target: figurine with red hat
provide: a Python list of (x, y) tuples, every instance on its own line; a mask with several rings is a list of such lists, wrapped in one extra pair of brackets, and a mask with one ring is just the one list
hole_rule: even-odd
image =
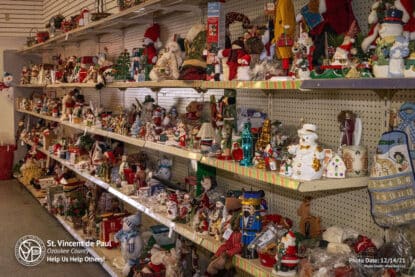
[(297, 267), (299, 262), (299, 259), (297, 254), (296, 237), (294, 233), (290, 230), (280, 239), (278, 247), (278, 251), (276, 257), (277, 263), (272, 272), (272, 275), (277, 276), (295, 276)]
[(147, 29), (144, 34), (143, 45), (144, 49), (143, 54), (146, 58), (145, 66), (146, 80), (150, 80), (149, 77), (149, 73), (151, 72), (152, 66), (156, 64), (157, 60), (157, 52), (160, 47), (161, 47), (160, 36), (160, 25), (156, 23), (154, 23), (148, 28)]

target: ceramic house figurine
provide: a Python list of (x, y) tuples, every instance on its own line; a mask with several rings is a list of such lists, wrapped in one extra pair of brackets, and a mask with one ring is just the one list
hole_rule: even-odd
[(125, 262), (124, 267), (122, 271), (123, 276), (128, 276), (132, 267), (139, 263), (139, 258), (143, 247), (143, 243), (141, 237), (139, 233), (139, 228), (141, 224), (141, 214), (137, 213), (127, 217), (123, 219), (122, 229), (116, 233), (115, 237), (116, 241), (121, 242), (121, 250), (122, 256)]
[(326, 177), (331, 178), (345, 178), (346, 171), (346, 167), (344, 162), (340, 157), (340, 156), (336, 154), (332, 157), (327, 166)]
[(272, 276), (295, 276), (297, 267), (299, 262), (299, 258), (297, 254), (296, 237), (292, 231), (288, 231), (285, 236), (280, 239), (278, 246), (278, 251), (276, 257), (277, 262), (272, 272)]
[(240, 229), (242, 233), (242, 242), (243, 246), (242, 257), (249, 259), (254, 259), (258, 257), (256, 250), (248, 248), (248, 245), (255, 239), (256, 235), (260, 232), (262, 227), (261, 222), (260, 209), (262, 192), (248, 191), (250, 192), (244, 192), (242, 202), (242, 211), (240, 219)]
[(317, 126), (313, 124), (304, 124), (302, 128), (298, 130), (298, 134), (300, 139), (299, 144), (295, 145), (290, 145), (288, 148), (288, 152), (294, 156), (293, 163), (293, 173), (292, 178), (296, 179), (305, 180), (309, 180), (318, 179), (322, 177), (323, 169), (323, 165), (324, 153), (322, 148), (316, 143), (318, 136), (316, 132)]

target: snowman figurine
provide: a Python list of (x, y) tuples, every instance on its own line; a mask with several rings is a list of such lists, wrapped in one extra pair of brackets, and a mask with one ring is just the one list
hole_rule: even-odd
[(323, 171), (323, 162), (325, 154), (324, 154), (323, 150), (317, 143), (318, 136), (316, 132), (317, 128), (315, 124), (304, 124), (302, 129), (298, 130), (298, 135), (300, 139), (299, 144), (295, 145), (291, 145), (287, 148), (289, 153), (295, 156), (292, 163), (292, 169), (293, 171), (292, 178), (307, 181), (321, 178)]
[(132, 267), (139, 263), (139, 259), (143, 246), (143, 242), (139, 232), (139, 228), (141, 224), (141, 213), (136, 214), (123, 218), (123, 225), (121, 230), (117, 232), (115, 236), (115, 240), (121, 244), (121, 250), (122, 256), (125, 262), (124, 267), (122, 271), (123, 276), (128, 276)]

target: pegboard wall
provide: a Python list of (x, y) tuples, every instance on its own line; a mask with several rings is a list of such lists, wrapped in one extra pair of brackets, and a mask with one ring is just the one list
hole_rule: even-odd
[[(279, 119), (286, 125), (300, 126), (301, 121), (318, 124), (319, 143), (336, 150), (339, 144), (340, 134), (337, 114), (342, 110), (351, 110), (358, 114), (363, 123), (362, 144), (369, 148), (369, 158), (373, 155), (378, 140), (386, 125), (386, 113), (389, 108), (398, 108), (405, 101), (414, 101), (413, 91), (404, 91), (397, 93), (391, 101), (382, 99), (373, 91), (288, 91), (275, 91), (267, 95), (263, 91), (238, 90), (237, 108), (247, 107), (257, 109), (267, 113), (272, 120)], [(370, 236), (380, 236), (383, 230), (375, 225), (370, 215), (370, 204), (367, 189), (343, 190), (330, 192), (303, 194), (245, 178), (218, 170), (218, 181), (223, 188), (236, 189), (241, 187), (265, 190), (270, 211), (282, 214), (292, 219), (297, 227), (298, 223), (297, 209), (304, 196), (313, 196), (312, 212), (322, 217), (323, 228), (333, 225), (349, 226)], [(185, 111), (185, 107), (191, 100), (209, 101), (209, 95), (213, 94), (219, 96), (223, 94), (223, 90), (210, 90), (204, 96), (191, 89), (163, 89), (156, 95), (151, 89), (129, 89), (125, 91), (114, 89), (104, 89), (99, 93), (92, 89), (83, 89), (87, 101), (91, 100), (94, 105), (101, 105), (110, 110), (121, 106), (128, 108), (138, 98), (141, 102), (148, 93), (157, 99), (159, 104), (168, 110), (171, 106), (176, 105), (181, 113)], [(131, 50), (142, 45), (143, 34), (147, 26), (139, 25), (131, 28), (100, 37), (99, 44), (95, 41), (83, 41), (75, 45), (69, 45), (44, 54), (44, 62), (51, 62), (52, 56), (61, 52), (64, 56), (77, 55), (75, 56), (93, 55), (107, 47), (112, 60), (116, 60), (118, 54), (124, 49)], [(180, 13), (154, 19), (161, 25), (161, 39), (164, 44), (176, 34), (185, 36), (190, 26), (206, 19), (189, 14)], [(225, 12), (236, 11), (246, 14), (255, 25), (265, 23), (267, 18), (263, 14), (263, 6), (268, 0), (229, 0), (224, 4)], [(363, 32), (367, 31), (367, 16), (370, 10), (371, 1), (355, 0), (353, 4), (354, 11)], [(181, 180), (190, 173), (188, 160), (171, 156), (174, 162), (173, 179)], [(231, 25), (230, 30), (232, 38), (242, 35), (242, 27), (236, 23)], [(47, 14), (51, 15), (65, 6), (63, 1), (57, 1)], [(78, 12), (79, 7), (70, 4), (64, 15)], [(154, 151), (148, 153), (155, 161), (165, 154)], [(303, 0), (294, 2), (297, 11), (309, 1)], [(63, 95), (65, 90), (57, 89), (57, 95)], [(94, 1), (81, 1), (89, 6)], [(128, 147), (128, 152), (134, 152), (136, 148)]]

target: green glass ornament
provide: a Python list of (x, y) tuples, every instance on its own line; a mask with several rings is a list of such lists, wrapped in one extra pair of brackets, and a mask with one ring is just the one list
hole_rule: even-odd
[(250, 122), (246, 122), (242, 131), (242, 136), (241, 134), (242, 140), (242, 147), (241, 147), (243, 151), (243, 158), (240, 162), (241, 167), (242, 166), (252, 166), (253, 152), (253, 137), (251, 131), (251, 124)]

